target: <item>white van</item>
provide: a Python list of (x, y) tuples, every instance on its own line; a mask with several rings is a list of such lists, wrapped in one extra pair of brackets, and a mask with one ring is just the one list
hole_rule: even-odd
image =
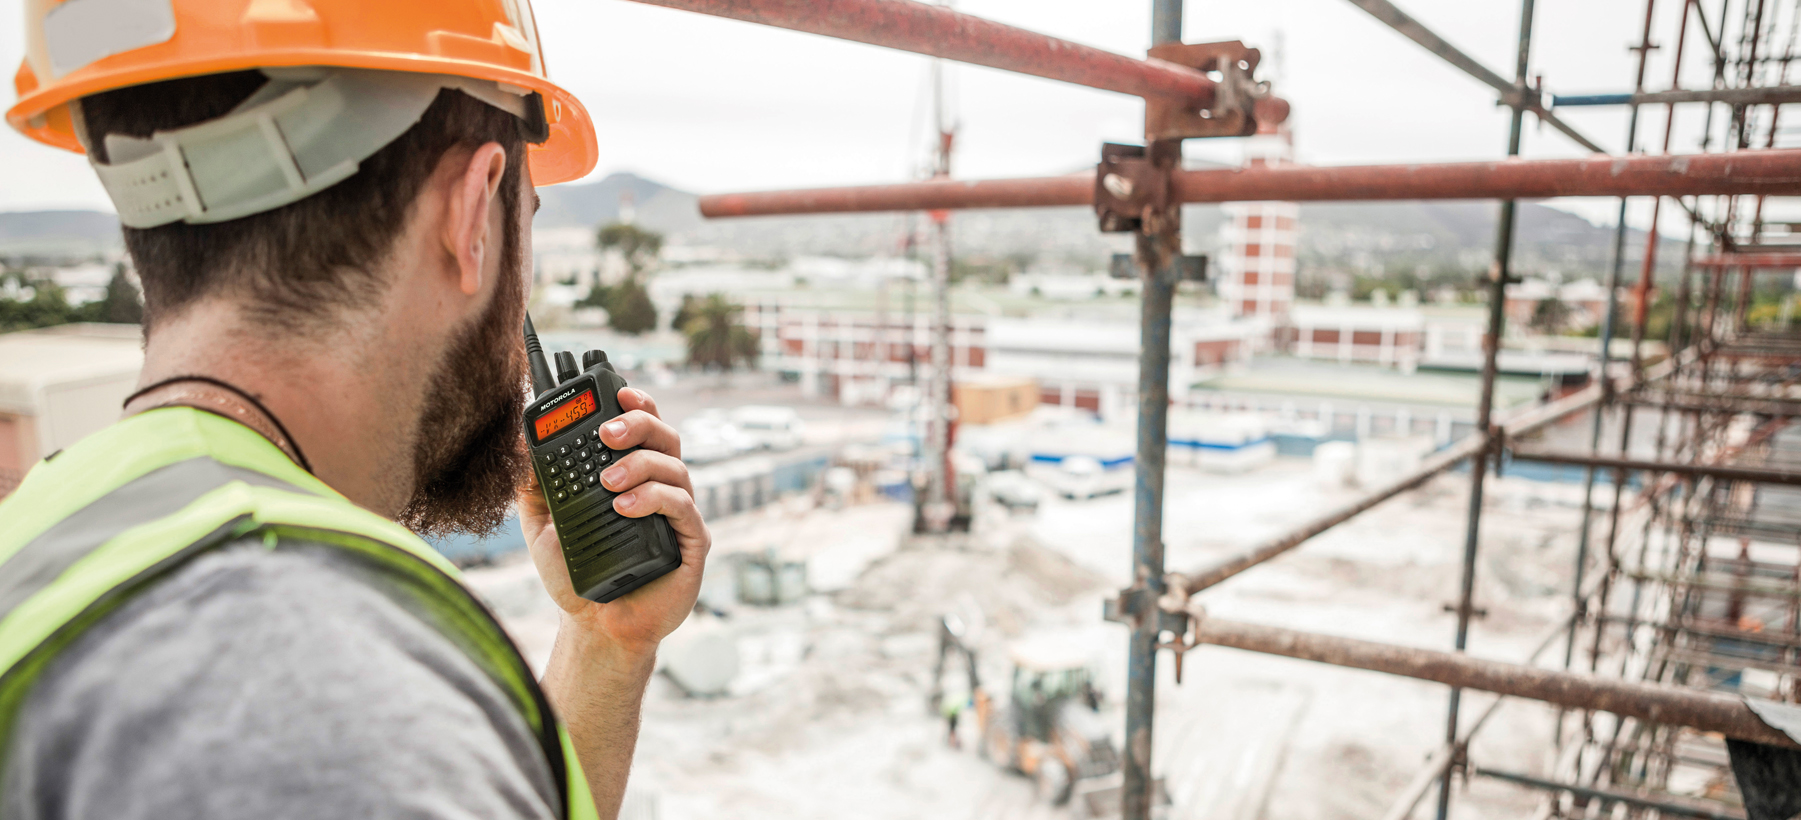
[(746, 405), (735, 408), (730, 415), (731, 422), (748, 437), (756, 442), (759, 448), (776, 451), (788, 450), (799, 447), (803, 440), (804, 424), (795, 408), (782, 406)]

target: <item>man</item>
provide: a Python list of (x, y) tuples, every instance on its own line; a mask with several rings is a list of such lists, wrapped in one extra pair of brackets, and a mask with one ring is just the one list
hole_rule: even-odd
[[(667, 515), (683, 551), (681, 568), (607, 605), (574, 593), (543, 498), (529, 477), (521, 441), (525, 373), (522, 338), (534, 185), (579, 177), (595, 165), (595, 140), (585, 110), (545, 78), (529, 8), (521, 0), (370, 4), (353, 0), (27, 0), (28, 55), (9, 123), (49, 144), (85, 149), (118, 208), (145, 297), (145, 370), (120, 422), (35, 466), (0, 511), (0, 818), (273, 817), (613, 817), (619, 810), (656, 646), (692, 610), (711, 537), (695, 508), (677, 437), (642, 391), (620, 391), (625, 414), (603, 427), (602, 442), (614, 449), (643, 446), (601, 474), (624, 516)], [(540, 680), (450, 567), (414, 534), (491, 531), (516, 503), (534, 561), (562, 616), (554, 648)]]

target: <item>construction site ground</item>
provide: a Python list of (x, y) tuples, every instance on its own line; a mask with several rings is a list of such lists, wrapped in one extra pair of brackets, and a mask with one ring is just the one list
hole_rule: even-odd
[[(986, 625), (978, 639), (986, 687), (1005, 698), (1008, 642), (1036, 633), (1091, 650), (1105, 693), (1108, 725), (1123, 726), (1125, 627), (1102, 621), (1102, 600), (1129, 581), (1131, 500), (1124, 494), (1080, 501), (1049, 497), (1031, 516), (985, 506), (971, 535), (935, 541), (908, 536), (911, 508), (889, 500), (819, 509), (806, 497), (712, 523), (716, 541), (710, 569), (720, 573), (728, 553), (768, 551), (808, 562), (812, 594), (793, 606), (731, 606), (724, 619), (699, 615), (670, 638), (674, 645), (690, 630), (724, 632), (736, 643), (742, 665), (726, 696), (694, 698), (661, 673), (649, 688), (626, 816), (661, 818), (1024, 818), (1073, 816), (1040, 803), (1027, 779), (1000, 771), (977, 755), (973, 721), (963, 721), (963, 749), (952, 749), (928, 697), (939, 615), (960, 608), (979, 607)], [(1188, 654), (1180, 687), (1167, 652), (1160, 659), (1155, 764), (1172, 797), (1169, 818), (1355, 818), (1379, 816), (1443, 738), (1446, 688), (1403, 678), (1211, 647)], [(1211, 615), (1433, 649), (1451, 646), (1469, 477), (1450, 473), (1202, 596)], [(1567, 612), (1580, 486), (1503, 478), (1490, 484), (1475, 601), (1490, 614), (1476, 621), (1470, 642), (1474, 655), (1522, 661)], [(1171, 467), (1165, 528), (1170, 568), (1194, 569), (1278, 533), (1356, 494), (1355, 486), (1325, 487), (1306, 459), (1280, 459), (1246, 474), (1218, 475)], [(469, 574), (537, 664), (548, 654), (557, 619), (528, 562), (517, 556)], [(1554, 715), (1543, 705), (1509, 702), (1479, 737), (1471, 756), (1487, 766), (1542, 773)], [(1493, 781), (1471, 780), (1455, 817), (1519, 817), (1535, 809), (1538, 795)], [(1467, 697), (1465, 716), (1485, 710), (1489, 695)]]

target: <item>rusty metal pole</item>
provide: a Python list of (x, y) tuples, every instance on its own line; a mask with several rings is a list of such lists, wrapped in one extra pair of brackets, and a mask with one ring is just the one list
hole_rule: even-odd
[[(932, 309), (930, 344), (931, 370), (928, 392), (929, 414), (925, 452), (927, 462), (927, 484), (923, 503), (917, 504), (915, 531), (936, 534), (948, 532), (955, 513), (953, 478), (949, 465), (950, 449), (952, 358), (950, 343), (950, 301), (951, 237), (948, 211), (929, 211), (928, 215), (933, 226)], [(949, 178), (953, 136), (952, 127), (947, 123), (943, 90), (943, 64), (941, 60), (932, 64), (934, 123), (937, 141), (934, 157), (934, 178)]]
[[(1473, 607), (1474, 586), (1485, 477), (1491, 459), (1495, 454), (1495, 438), (1491, 423), (1498, 354), (1505, 325), (1505, 291), (1509, 280), (1516, 211), (1516, 200), (1508, 199), (1501, 203), (1495, 257), (1489, 295), (1489, 312), (1475, 434), (1485, 437), (1483, 447), (1471, 458), (1471, 482), (1457, 616), (1455, 650), (1460, 653), (1466, 648)], [(1534, 0), (1522, 0), (1516, 59), (1516, 86), (1522, 95), (1527, 85), (1534, 6)], [(1511, 110), (1508, 155), (1512, 158), (1520, 153), (1525, 109), (1517, 95)], [(1458, 740), (1461, 689), (1453, 687), (1449, 695), (1445, 742), (1454, 746)], [(1449, 812), (1455, 762), (1440, 779), (1436, 817), (1445, 820)]]
[[(1280, 200), (1301, 202), (1475, 199), (1527, 199), (1572, 196), (1692, 196), (1738, 194), (1792, 195), (1801, 182), (1801, 149), (1771, 149), (1733, 153), (1525, 160), (1514, 158), (1481, 162), (1348, 166), (1281, 165), (1247, 168), (1180, 170), (1173, 174), (1171, 196), (1182, 203)], [(700, 213), (707, 218), (777, 215), (961, 209), (1093, 206), (1095, 181), (1091, 171), (1058, 177), (984, 180), (935, 180), (885, 185), (716, 194), (700, 197)], [(1801, 266), (1795, 255), (1761, 254), (1751, 263)], [(1730, 265), (1748, 264), (1735, 258)]]
[[(1180, 204), (1171, 202), (1143, 224), (1136, 237), (1138, 259), (1143, 275), (1141, 293), (1141, 341), (1135, 467), (1133, 552), (1134, 586), (1143, 590), (1140, 601), (1153, 602), (1164, 593), (1164, 545), (1162, 540), (1172, 311), (1176, 280), (1176, 257), (1180, 252)], [(1153, 605), (1139, 611), (1129, 642), (1126, 735), (1122, 757), (1122, 820), (1148, 820), (1155, 795), (1151, 759), (1156, 677), (1156, 656), (1163, 619)], [(1153, 46), (1181, 42), (1184, 0), (1153, 0)], [(1180, 166), (1181, 141), (1147, 141), (1147, 155), (1162, 172), (1170, 173)]]

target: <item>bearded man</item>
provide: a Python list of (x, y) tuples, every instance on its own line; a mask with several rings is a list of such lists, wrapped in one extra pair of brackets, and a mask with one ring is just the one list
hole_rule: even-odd
[[(710, 537), (695, 507), (677, 436), (642, 391), (621, 389), (623, 415), (603, 426), (602, 443), (630, 453), (600, 475), (623, 516), (667, 515), (683, 554), (680, 568), (606, 605), (576, 595), (521, 443), (533, 184), (580, 177), (595, 165), (593, 129), (579, 103), (545, 78), (528, 5), (462, 0), (371, 6), (351, 0), (279, 4), (209, 0), (27, 0), (28, 56), (9, 121), (32, 138), (86, 152), (118, 207), (145, 299), (145, 367), (120, 422), (39, 463), (0, 509), (0, 818), (271, 817), (612, 817), (619, 811), (656, 646), (693, 608)], [(533, 557), (562, 618), (549, 664), (536, 675), (488, 611), (418, 535), (493, 531), (512, 506), (517, 507)]]

